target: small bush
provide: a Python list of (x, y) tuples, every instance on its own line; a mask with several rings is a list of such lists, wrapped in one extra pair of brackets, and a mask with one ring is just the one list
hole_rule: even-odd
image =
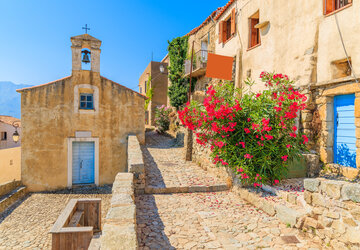
[(155, 122), (157, 127), (159, 131), (160, 132), (162, 133), (168, 130), (169, 128), (170, 123), (170, 119), (169, 116), (172, 111), (171, 108), (164, 105), (156, 107), (155, 114)]

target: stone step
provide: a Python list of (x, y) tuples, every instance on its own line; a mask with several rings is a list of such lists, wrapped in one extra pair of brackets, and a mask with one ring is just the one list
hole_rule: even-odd
[(22, 186), (18, 187), (7, 194), (1, 197), (0, 198), (0, 213), (2, 213), (4, 211), (18, 200), (23, 197), (27, 194), (27, 190), (26, 187)]
[(218, 185), (204, 186), (200, 185), (192, 186), (182, 186), (166, 187), (162, 188), (149, 186), (145, 187), (145, 194), (161, 194), (180, 193), (184, 193), (205, 192), (215, 192), (226, 191), (230, 189), (230, 187), (225, 184), (220, 184)]

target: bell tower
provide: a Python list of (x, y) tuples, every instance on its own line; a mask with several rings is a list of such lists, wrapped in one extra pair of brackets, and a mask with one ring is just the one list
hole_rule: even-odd
[(84, 68), (84, 65), (90, 65), (90, 71), (100, 73), (100, 57), (101, 49), (100, 51), (101, 41), (95, 38), (88, 34), (84, 34), (77, 36), (71, 37), (71, 41), (72, 45), (71, 47), (72, 53), (72, 72), (76, 71), (85, 70), (89, 70)]

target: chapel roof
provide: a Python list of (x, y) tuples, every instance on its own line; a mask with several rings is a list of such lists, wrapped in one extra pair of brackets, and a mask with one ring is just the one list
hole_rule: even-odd
[(20, 119), (10, 116), (4, 115), (0, 115), (0, 122), (11, 125), (14, 123), (12, 122), (17, 122), (17, 123), (21, 128), (21, 124)]

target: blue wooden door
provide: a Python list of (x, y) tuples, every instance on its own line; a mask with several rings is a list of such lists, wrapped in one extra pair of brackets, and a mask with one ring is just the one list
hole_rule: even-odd
[(342, 95), (334, 97), (334, 147), (334, 162), (344, 166), (352, 167), (356, 168), (356, 145), (355, 128), (354, 106), (355, 94), (349, 95)]
[(72, 180), (73, 184), (87, 184), (94, 183), (94, 151), (95, 147), (94, 146), (94, 142), (73, 142), (72, 149), (72, 162)]

